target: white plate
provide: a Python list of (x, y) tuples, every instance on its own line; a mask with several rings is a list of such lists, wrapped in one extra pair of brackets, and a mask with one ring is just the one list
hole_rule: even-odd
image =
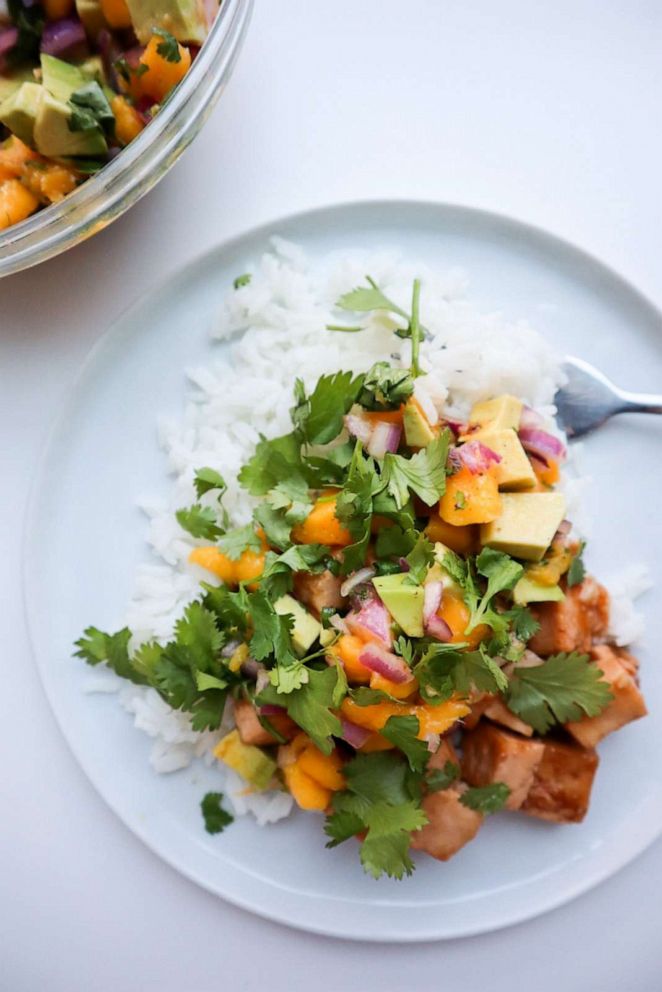
[[(662, 639), (661, 611), (647, 601), (648, 629), (642, 652), (644, 686), (652, 715), (608, 739), (601, 748), (601, 764), (588, 817), (582, 826), (557, 827), (512, 814), (491, 818), (475, 840), (447, 865), (420, 856), (414, 877), (399, 882), (364, 877), (351, 842), (333, 851), (325, 850), (320, 818), (305, 814), (262, 830), (246, 817), (217, 838), (204, 833), (198, 805), (202, 794), (216, 784), (214, 769), (195, 768), (160, 778), (147, 766), (149, 740), (134, 728), (114, 697), (85, 695), (80, 689), (91, 671), (70, 656), (72, 643), (87, 624), (116, 628), (123, 615), (136, 563), (145, 556), (145, 522), (133, 504), (138, 495), (163, 492), (169, 484), (154, 432), (157, 413), (179, 414), (184, 400), (184, 369), (202, 363), (225, 346), (209, 344), (208, 332), (232, 279), (266, 248), (274, 231), (300, 242), (314, 255), (345, 246), (398, 247), (406, 256), (443, 267), (461, 265), (471, 274), (471, 297), (486, 308), (501, 309), (510, 317), (526, 317), (561, 348), (586, 357), (631, 389), (653, 390), (662, 357), (662, 316), (627, 284), (596, 261), (547, 234), (491, 214), (457, 207), (414, 203), (375, 203), (334, 207), (300, 215), (247, 234), (207, 254), (129, 310), (95, 348), (54, 431), (35, 486), (26, 528), (25, 591), (31, 636), (45, 690), (72, 751), (97, 789), (127, 826), (165, 860), (199, 884), (242, 907), (289, 925), (344, 938), (411, 941), (474, 934), (526, 919), (565, 902), (612, 874), (645, 848), (662, 831), (662, 789), (658, 769), (662, 730), (657, 648)], [(660, 422), (631, 418), (611, 423), (586, 444), (586, 469), (595, 482), (587, 498), (596, 518), (590, 560), (598, 575), (647, 557), (659, 581), (662, 517), (658, 511)]]

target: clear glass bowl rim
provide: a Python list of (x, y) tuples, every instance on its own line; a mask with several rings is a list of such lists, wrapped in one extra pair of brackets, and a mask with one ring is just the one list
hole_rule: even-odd
[(0, 276), (9, 275), (52, 257), (95, 234), (123, 213), (162, 178), (195, 136), (210, 113), (232, 71), (251, 16), (253, 0), (222, 0), (219, 13), (204, 44), (186, 76), (149, 126), (98, 174), (90, 178), (61, 202), (44, 209), (22, 222), (0, 233)]

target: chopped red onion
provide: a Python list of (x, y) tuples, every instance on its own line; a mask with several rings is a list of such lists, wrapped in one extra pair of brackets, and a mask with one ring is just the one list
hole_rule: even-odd
[(8, 53), (17, 45), (19, 34), (17, 27), (11, 26), (0, 30), (0, 58)]
[(270, 676), (268, 671), (263, 667), (257, 672), (256, 683), (256, 693), (258, 694), (270, 684)]
[(88, 51), (87, 40), (84, 28), (79, 19), (71, 17), (48, 22), (43, 31), (40, 44), (40, 52), (60, 58), (84, 58)]
[(566, 455), (566, 449), (562, 442), (555, 436), (545, 431), (535, 428), (526, 428), (519, 431), (519, 438), (525, 450), (548, 464), (549, 459), (558, 460), (564, 459)]
[(356, 415), (349, 414), (344, 417), (344, 424), (349, 434), (359, 440), (365, 445), (369, 443), (372, 433), (372, 426), (368, 420)]
[(410, 563), (408, 561), (405, 557), (399, 557), (398, 562), (403, 573), (404, 572), (409, 572), (411, 569)]
[(390, 647), (392, 642), (391, 625), (391, 617), (388, 611), (380, 599), (376, 598), (366, 601), (358, 612), (348, 614), (345, 618), (346, 623), (351, 632), (359, 636), (366, 631), (376, 636), (385, 646)]
[(443, 423), (447, 427), (457, 436), (466, 434), (469, 430), (469, 426), (463, 422), (452, 419), (444, 418)]
[(365, 667), (392, 682), (402, 684), (412, 680), (413, 676), (410, 668), (403, 659), (377, 644), (368, 644), (363, 648), (358, 660)]
[(488, 471), (492, 464), (497, 464), (501, 461), (501, 457), (495, 452), (480, 441), (474, 439), (454, 449), (454, 453), (459, 460), (461, 465), (465, 467), (473, 474), (476, 474)]
[(240, 645), (241, 642), (238, 640), (231, 640), (221, 649), (220, 653), (223, 658), (230, 658), (234, 653)]
[(400, 425), (383, 421), (378, 421), (373, 428), (371, 436), (367, 446), (367, 452), (373, 457), (379, 459), (383, 458), (386, 453), (393, 453), (397, 452), (400, 442), (402, 430)]
[(332, 615), (329, 619), (329, 624), (336, 630), (343, 634), (349, 633), (349, 630), (345, 621), (338, 613)]
[(342, 739), (356, 749), (358, 749), (364, 745), (371, 735), (370, 731), (348, 720), (341, 718), (342, 734)]
[(355, 588), (372, 578), (375, 574), (375, 569), (371, 567), (364, 567), (351, 574), (342, 584), (340, 588), (340, 595), (344, 597), (348, 596)]
[(452, 641), (453, 633), (447, 622), (440, 617), (434, 614), (424, 626), (426, 635), (444, 643)]
[(439, 580), (434, 580), (426, 583), (424, 587), (424, 594), (423, 617), (424, 625), (426, 625), (437, 612), (441, 604), (443, 593), (443, 583)]

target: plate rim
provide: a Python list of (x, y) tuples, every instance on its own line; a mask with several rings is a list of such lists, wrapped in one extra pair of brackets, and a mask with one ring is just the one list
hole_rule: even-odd
[(80, 388), (130, 318), (150, 298), (183, 281), (215, 255), (243, 251), (241, 246), (282, 234), (282, 228), (316, 222), (337, 215), (382, 209), (386, 211), (435, 212), (458, 219), (466, 216), (475, 223), (488, 224), (520, 234), (594, 270), (608, 280), (662, 326), (662, 310), (641, 289), (593, 253), (544, 228), (508, 214), (461, 203), (398, 197), (394, 198), (365, 198), (315, 206), (264, 221), (204, 249), (135, 296), (112, 320), (90, 348), (57, 404), (55, 417), (41, 442), (24, 509), (21, 539), (21, 597), (30, 652), (50, 711), (73, 759), (96, 792), (126, 828), (167, 865), (214, 896), (270, 922), (327, 937), (363, 942), (417, 943), (470, 937), (499, 930), (536, 918), (567, 903), (596, 887), (635, 860), (662, 834), (662, 819), (658, 825), (638, 831), (635, 847), (612, 856), (605, 865), (600, 863), (574, 884), (564, 884), (556, 895), (539, 901), (539, 905), (506, 911), (498, 921), (453, 925), (450, 917), (442, 931), (437, 924), (426, 929), (423, 920), (416, 932), (396, 932), (369, 924), (360, 935), (324, 920), (303, 919), (289, 912), (279, 916), (250, 897), (220, 891), (202, 872), (180, 863), (139, 821), (103, 790), (85, 756), (79, 753), (48, 687), (48, 660), (38, 648), (34, 630), (29, 578), (31, 559), (30, 534), (51, 452), (76, 402)]

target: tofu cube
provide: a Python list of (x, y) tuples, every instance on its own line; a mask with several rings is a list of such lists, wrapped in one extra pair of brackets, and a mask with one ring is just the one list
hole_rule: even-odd
[(294, 577), (294, 592), (296, 599), (312, 610), (318, 618), (323, 608), (341, 609), (345, 604), (347, 600), (341, 595), (340, 591), (343, 581), (342, 577), (333, 575), (331, 571), (325, 570), (318, 573), (297, 572)]
[(519, 427), (523, 403), (519, 399), (511, 395), (505, 394), (486, 401), (475, 403), (470, 413), (469, 420), (469, 425), (478, 425), (482, 428), (489, 427), (494, 430), (507, 429), (517, 430)]
[(587, 748), (595, 747), (603, 738), (630, 722), (646, 715), (647, 711), (643, 697), (634, 680), (624, 667), (615, 651), (607, 645), (600, 645), (591, 652), (597, 665), (604, 673), (604, 680), (609, 683), (614, 698), (601, 713), (594, 717), (588, 717), (566, 724), (566, 728), (581, 745)]
[(489, 701), (484, 711), (484, 715), (490, 720), (508, 728), (526, 737), (531, 737), (533, 734), (533, 728), (518, 717), (509, 709), (500, 697), (495, 697)]
[(490, 427), (479, 434), (480, 441), (493, 451), (500, 456), (501, 460), (496, 467), (498, 483), (501, 490), (517, 490), (530, 489), (536, 485), (536, 476), (531, 463), (515, 431), (510, 428), (495, 430)]
[[(235, 723), (242, 743), (247, 745), (260, 746), (271, 745), (277, 743), (277, 739), (261, 724), (256, 710), (252, 703), (246, 700), (235, 700), (233, 703)], [(286, 713), (281, 714), (274, 714), (268, 717), (269, 722), (281, 737), (291, 738), (298, 728)]]
[(425, 797), (422, 804), (429, 821), (421, 830), (413, 832), (411, 836), (411, 848), (424, 851), (438, 860), (445, 861), (449, 859), (475, 837), (482, 823), (483, 818), (481, 814), (463, 805), (460, 801), (462, 786), (453, 785), (449, 788), (431, 794)]
[(463, 743), (462, 772), (464, 779), (472, 786), (482, 786), (497, 782), (504, 782), (510, 789), (510, 795), (506, 803), (507, 809), (518, 809), (524, 801), (533, 783), (535, 772), (543, 756), (544, 744), (537, 740), (528, 740), (487, 722), (481, 722), (476, 729), (464, 736)]
[(574, 744), (545, 741), (542, 758), (535, 771), (533, 783), (520, 809), (529, 815), (552, 822), (568, 823), (581, 822), (584, 818), (588, 808), (592, 786), (599, 760), (597, 753)]
[(560, 602), (552, 602), (536, 605), (532, 612), (540, 624), (540, 628), (529, 643), (529, 648), (538, 655), (545, 656), (556, 653), (573, 651), (588, 652), (591, 648), (593, 639), (605, 633), (609, 620), (609, 599), (606, 590), (591, 577), (587, 577), (582, 583), (567, 589), (565, 599)]
[(544, 556), (565, 514), (566, 502), (562, 493), (503, 493), (501, 514), (496, 520), (481, 526), (481, 543), (495, 549), (525, 560), (540, 561)]

